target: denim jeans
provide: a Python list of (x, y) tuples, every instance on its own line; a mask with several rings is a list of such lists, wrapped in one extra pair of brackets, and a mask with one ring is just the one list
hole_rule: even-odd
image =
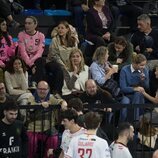
[[(127, 119), (130, 121), (134, 120), (132, 119), (136, 120), (139, 120), (139, 115), (140, 117), (141, 112), (140, 108), (135, 108), (131, 110), (131, 109), (124, 108), (121, 110), (121, 114), (120, 119), (121, 121), (125, 121)], [(124, 96), (122, 100), (121, 99), (121, 104), (144, 104), (145, 101), (144, 98), (143, 94), (139, 92), (134, 92), (134, 94), (132, 94)], [(128, 115), (128, 119), (127, 117)]]

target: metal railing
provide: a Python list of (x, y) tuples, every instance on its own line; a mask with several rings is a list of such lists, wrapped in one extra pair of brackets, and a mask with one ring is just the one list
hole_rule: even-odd
[[(158, 123), (152, 122), (153, 114), (153, 109), (157, 107), (158, 109), (158, 105), (150, 104), (138, 105), (134, 105), (110, 104), (106, 105), (100, 104), (94, 104), (88, 105), (90, 104), (85, 104), (84, 106), (84, 110), (85, 112), (91, 110), (97, 111), (103, 115), (105, 119), (104, 120), (103, 127), (107, 133), (108, 137), (110, 132), (110, 141), (114, 140), (116, 136), (116, 129), (119, 122), (126, 121), (120, 119), (120, 113), (121, 113), (123, 109), (127, 109), (127, 116), (126, 120), (129, 122), (132, 123), (135, 129), (135, 135), (133, 141), (129, 142), (129, 148), (134, 158), (147, 158), (152, 157), (152, 152), (156, 149), (158, 145), (156, 139), (155, 140), (155, 145), (153, 148), (153, 143), (152, 130), (151, 128), (148, 136), (149, 138), (148, 147), (145, 143), (146, 136), (142, 135), (142, 141), (140, 141), (140, 137), (138, 137), (138, 135), (140, 128), (140, 121), (134, 117), (136, 109), (139, 109), (141, 112), (141, 118), (145, 118), (147, 114), (144, 114), (144, 112), (148, 113), (148, 122), (149, 120), (151, 126), (156, 129), (158, 127)], [(52, 129), (52, 120), (51, 119), (54, 114), (54, 111), (57, 111), (59, 117), (60, 115), (60, 106), (58, 105), (54, 106), (54, 105), (46, 109), (41, 106), (37, 105), (34, 106), (30, 105), (26, 105), (24, 106), (19, 106), (20, 110), (26, 110), (26, 113), (25, 124), (28, 128), (29, 121), (33, 122), (34, 127), (34, 131), (36, 131), (35, 127), (36, 125), (36, 111), (39, 111), (41, 115), (40, 122), (41, 120), (41, 132), (45, 132), (44, 128), (46, 115), (47, 114), (49, 113), (50, 122), (50, 129)], [(55, 124), (55, 128), (57, 129), (58, 133), (59, 142), (58, 146), (60, 146), (60, 142), (62, 133), (62, 131), (60, 131), (60, 116), (57, 121), (57, 124)], [(40, 144), (41, 156), (38, 157), (43, 157), (42, 153), (45, 146), (44, 144)], [(112, 113), (106, 112), (106, 108), (112, 108)], [(31, 118), (29, 118), (30, 116), (30, 112), (31, 114)], [(111, 127), (113, 128), (108, 128)]]

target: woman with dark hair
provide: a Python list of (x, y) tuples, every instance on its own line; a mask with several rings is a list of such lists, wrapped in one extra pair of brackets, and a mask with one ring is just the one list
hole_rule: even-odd
[(66, 63), (68, 62), (70, 53), (71, 53), (72, 49), (77, 48), (78, 46), (78, 36), (76, 31), (74, 27), (73, 27), (66, 21), (61, 21), (58, 25), (52, 32), (52, 43), (50, 44), (49, 51), (46, 61), (47, 62), (46, 67), (46, 69), (49, 75), (49, 82), (48, 80), (51, 90), (53, 93), (57, 93), (56, 92), (61, 94), (61, 90), (63, 85), (63, 80), (64, 80), (62, 67), (66, 67)]
[(3, 71), (6, 66), (7, 62), (9, 61), (11, 57), (15, 55), (16, 43), (13, 43), (12, 37), (9, 34), (7, 30), (7, 22), (4, 20), (6, 19), (0, 18), (0, 80), (3, 81), (4, 75)]
[(12, 38), (9, 34), (7, 30), (7, 24), (5, 20), (6, 19), (0, 18), (0, 66), (1, 68), (5, 68), (7, 61), (9, 61), (10, 57), (15, 55), (16, 44), (14, 43), (13, 42)]
[[(152, 76), (153, 74), (150, 87), (151, 91), (151, 93), (150, 94), (144, 90), (142, 93), (146, 99), (152, 103), (153, 104), (158, 104), (158, 65), (155, 66)], [(146, 113), (143, 117), (147, 118), (149, 122), (150, 118), (151, 119), (151, 123), (157, 124), (158, 122), (158, 108), (154, 108), (154, 110), (150, 113)]]
[[(11, 59), (8, 65), (8, 67), (5, 72), (5, 80), (6, 86), (8, 93), (18, 99), (16, 100), (19, 101), (19, 104), (25, 105), (27, 100), (31, 95), (31, 94), (28, 90), (28, 73), (27, 73), (25, 65), (23, 61), (19, 57), (15, 57)], [(24, 101), (25, 98), (25, 103)]]
[(109, 8), (105, 3), (105, 0), (93, 0), (92, 7), (88, 10), (87, 15), (87, 39), (92, 42), (96, 45), (96, 48), (100, 46), (106, 46), (111, 40), (112, 42), (112, 35), (113, 23), (113, 19), (112, 14)]
[(123, 36), (119, 36), (121, 37), (116, 37), (113, 43), (112, 41), (108, 46), (109, 56), (108, 60), (109, 58), (110, 63), (115, 64), (117, 64), (119, 68), (119, 70), (125, 65), (130, 64), (131, 62), (133, 50), (133, 48), (132, 44), (127, 41)]

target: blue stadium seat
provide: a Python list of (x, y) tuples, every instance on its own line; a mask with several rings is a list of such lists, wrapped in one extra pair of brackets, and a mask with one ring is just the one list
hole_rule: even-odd
[(33, 15), (31, 16), (39, 15), (37, 16), (42, 15), (43, 15), (43, 10), (33, 9), (26, 9), (21, 13), (24, 15), (30, 16)]
[(70, 12), (66, 10), (55, 10), (48, 9), (44, 10), (44, 15), (51, 16), (71, 16), (72, 15), (71, 12)]
[[(45, 45), (48, 45), (49, 46), (52, 40), (53, 39), (47, 38), (45, 40)], [(13, 41), (16, 42), (18, 41), (18, 38), (13, 38)]]

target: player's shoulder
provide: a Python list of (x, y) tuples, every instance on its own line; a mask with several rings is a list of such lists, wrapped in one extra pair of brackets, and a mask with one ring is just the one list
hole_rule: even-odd
[(103, 144), (108, 145), (107, 141), (104, 139), (97, 136), (95, 136), (95, 139), (101, 144)]
[(63, 135), (65, 135), (70, 134), (70, 130), (66, 129), (65, 131), (64, 129)]
[[(117, 142), (113, 142), (112, 146), (114, 147), (112, 148), (117, 148), (117, 150), (125, 150), (127, 148), (124, 144)], [(111, 145), (110, 144), (110, 146), (111, 146)]]

